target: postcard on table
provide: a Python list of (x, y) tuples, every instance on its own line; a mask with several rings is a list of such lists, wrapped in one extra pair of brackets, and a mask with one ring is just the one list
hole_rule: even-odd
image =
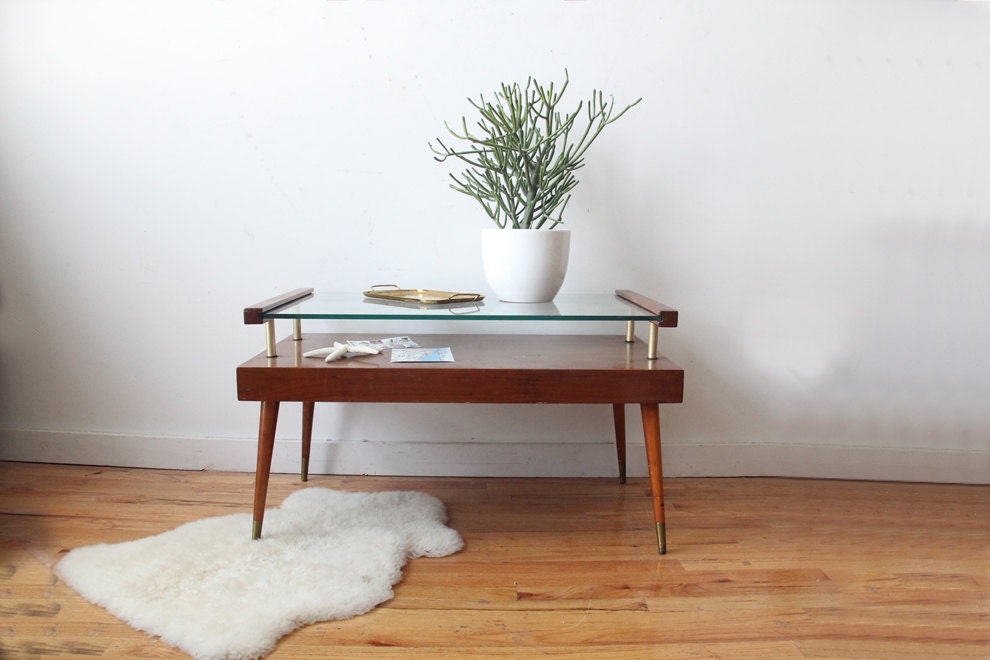
[(391, 357), (391, 362), (455, 362), (450, 347), (442, 348), (397, 348), (392, 350)]
[(401, 336), (399, 337), (393, 337), (374, 340), (359, 340), (346, 342), (352, 345), (365, 345), (380, 349), (411, 348), (415, 348), (419, 346), (414, 340), (407, 336)]

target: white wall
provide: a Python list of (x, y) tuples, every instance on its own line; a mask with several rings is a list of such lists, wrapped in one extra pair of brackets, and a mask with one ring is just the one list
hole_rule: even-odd
[[(990, 4), (949, 0), (765, 0), (292, 2), (0, 0), (0, 459), (253, 470), (257, 405), (235, 401), (234, 367), (263, 346), (260, 328), (241, 325), (241, 307), (297, 286), (357, 292), (376, 282), (485, 291), (478, 256), (481, 209), (446, 187), (446, 168), (433, 162), (426, 143), (468, 109), (465, 98), (532, 74), (547, 81), (570, 71), (572, 102), (601, 87), (620, 100), (645, 99), (593, 147), (567, 219), (575, 240), (565, 293), (637, 289), (680, 309), (681, 327), (663, 333), (662, 349), (687, 369), (686, 401), (663, 412), (667, 475), (774, 475), (987, 482), (990, 461)], [(319, 406), (313, 471), (442, 474), (606, 475), (614, 472), (608, 407), (496, 407), (337, 406)], [(284, 407), (276, 469), (295, 470), (299, 412)], [(645, 474), (643, 452), (631, 433), (632, 472)]]

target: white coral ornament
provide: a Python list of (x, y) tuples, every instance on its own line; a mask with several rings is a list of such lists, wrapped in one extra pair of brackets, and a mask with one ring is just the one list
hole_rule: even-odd
[(380, 353), (381, 349), (368, 345), (334, 342), (334, 346), (306, 351), (302, 357), (313, 358), (323, 357), (327, 363), (344, 358), (348, 358), (363, 355), (376, 355)]

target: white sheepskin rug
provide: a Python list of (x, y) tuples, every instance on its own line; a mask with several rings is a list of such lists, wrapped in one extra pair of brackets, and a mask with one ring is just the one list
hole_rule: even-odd
[(136, 628), (146, 631), (200, 659), (256, 659), (271, 652), (280, 637), (305, 624), (356, 616), (393, 597), (392, 586), (398, 582), (408, 557), (442, 557), (460, 550), (464, 544), (456, 531), (447, 527), (444, 503), (429, 495), (413, 492), (349, 493), (313, 487), (291, 494), (279, 508), (267, 510), (261, 540), (250, 540), (251, 514), (234, 514), (189, 523), (159, 535), (125, 543), (88, 546), (71, 551), (56, 565), (56, 573), (80, 594)]

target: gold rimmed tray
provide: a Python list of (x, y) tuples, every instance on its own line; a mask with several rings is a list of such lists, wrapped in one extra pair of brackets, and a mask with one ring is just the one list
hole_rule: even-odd
[(434, 305), (438, 305), (481, 301), (485, 298), (482, 294), (474, 293), (466, 293), (427, 289), (404, 289), (394, 285), (373, 285), (371, 289), (363, 292), (366, 297), (395, 301)]

